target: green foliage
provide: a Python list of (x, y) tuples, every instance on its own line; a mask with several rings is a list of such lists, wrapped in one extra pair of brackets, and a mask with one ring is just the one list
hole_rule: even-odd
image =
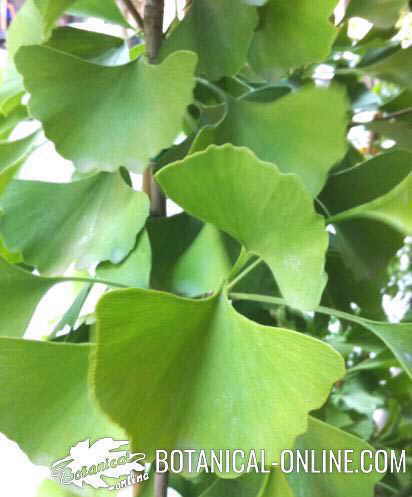
[[(306, 430), (306, 413), (323, 403), (332, 384), (344, 374), (343, 362), (336, 352), (321, 342), (289, 330), (261, 326), (236, 313), (225, 295), (217, 295), (207, 299), (193, 300), (179, 298), (169, 294), (140, 290), (120, 290), (103, 297), (97, 309), (97, 329), (94, 379), (96, 395), (105, 411), (129, 433), (136, 448), (154, 458), (156, 448), (226, 449), (231, 448), (265, 450), (269, 460), (278, 460), (280, 451), (291, 446), (295, 437)], [(127, 368), (131, 385), (119, 393), (115, 373), (119, 360)], [(300, 367), (306, 373), (299, 377), (292, 373)], [(149, 365), (143, 359), (148, 353), (152, 359)], [(299, 399), (290, 394), (301, 389)], [(323, 363), (322, 371), (317, 370), (316, 363)], [(139, 397), (139, 405), (133, 405), (133, 399)], [(187, 376), (188, 369), (198, 373)], [(157, 403), (151, 402), (154, 395)], [(146, 431), (140, 430), (143, 423)], [(142, 383), (146, 390), (141, 392)], [(167, 383), (161, 382), (167, 376)]]
[[(107, 436), (122, 439), (122, 431), (111, 423), (94, 405), (89, 396), (87, 381), (88, 359), (91, 346), (87, 344), (60, 344), (8, 338), (1, 338), (1, 358), (2, 366), (0, 375), (3, 391), (0, 402), (0, 428), (3, 433), (17, 441), (30, 458), (39, 464), (47, 465), (64, 456), (67, 451), (67, 439), (77, 441), (89, 438), (93, 440)], [(9, 402), (14, 396), (15, 402)], [(18, 398), (14, 395), (19, 392)], [(26, 422), (29, 416), (30, 423)]]
[(134, 246), (137, 235), (144, 225), (148, 212), (148, 203), (146, 195), (140, 192), (135, 192), (127, 186), (118, 174), (100, 173), (89, 178), (67, 184), (53, 184), (49, 183), (17, 180), (10, 185), (0, 203), (3, 214), (0, 218), (0, 229), (7, 248), (12, 251), (20, 251), (27, 263), (48, 274), (62, 274), (74, 262), (79, 269), (95, 268), (101, 261), (121, 262)]
[[(170, 474), (169, 485), (183, 497), (385, 497), (410, 495), (411, 474), (282, 472), (268, 466), (281, 458), (281, 450), (353, 450), (354, 469), (359, 471), (361, 450), (404, 450), (411, 461), (412, 399), (411, 246), (412, 224), (412, 137), (411, 49), (404, 41), (410, 3), (405, 0), (351, 0), (340, 26), (333, 25), (333, 0), (195, 0), (187, 3), (183, 18), (174, 20), (162, 39), (157, 39), (148, 13), (143, 27), (123, 13), (113, 0), (27, 0), (16, 16), (7, 34), (8, 59), (0, 79), (0, 430), (22, 448), (32, 461), (43, 465), (64, 457), (79, 440), (107, 437), (126, 438), (151, 461), (156, 449), (223, 449), (264, 450), (269, 474)], [(41, 329), (41, 341), (23, 337), (40, 301), (61, 282), (78, 283), (49, 335)], [(62, 184), (43, 180), (61, 165), (33, 160), (46, 143), (75, 167), (71, 178)], [(94, 17), (124, 29), (125, 38), (82, 29), (86, 25), (61, 26), (66, 13), (82, 18)], [(375, 24), (365, 37), (354, 42), (348, 35), (348, 20), (357, 15)], [(78, 490), (47, 481), (39, 490), (39, 497), (78, 495)], [(167, 218), (162, 210), (162, 194), (184, 210)], [(141, 489), (140, 497), (153, 497), (157, 491), (154, 474)], [(105, 286), (95, 308), (90, 298), (98, 283)], [(149, 64), (144, 46), (161, 45)], [(358, 127), (362, 111), (371, 111), (371, 120)], [(79, 493), (91, 497), (99, 494), (89, 486)], [(141, 173), (144, 192), (137, 191)]]
[[(164, 59), (169, 54), (177, 50), (190, 50), (198, 54), (199, 60), (197, 68), (198, 73), (206, 76), (212, 81), (217, 80), (224, 76), (231, 76), (238, 73), (242, 67), (247, 56), (248, 50), (257, 22), (256, 9), (247, 5), (241, 0), (221, 0), (217, 2), (213, 0), (200, 0), (193, 2), (185, 18), (176, 27), (165, 41), (160, 52), (160, 58)], [(236, 12), (236, 22), (233, 22), (233, 12)], [(222, 50), (222, 46), (228, 49)], [(203, 29), (206, 24), (207, 29)]]

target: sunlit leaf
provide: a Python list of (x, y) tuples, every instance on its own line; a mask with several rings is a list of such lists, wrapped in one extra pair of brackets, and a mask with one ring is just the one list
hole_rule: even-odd
[(112, 172), (122, 165), (134, 171), (141, 171), (147, 166), (150, 159), (155, 156), (165, 147), (170, 146), (180, 130), (185, 108), (191, 101), (194, 82), (193, 73), (196, 62), (195, 54), (187, 52), (178, 52), (171, 55), (160, 65), (150, 65), (142, 58), (121, 66), (105, 67), (82, 60), (47, 47), (33, 46), (21, 48), (16, 58), (17, 67), (24, 77), (25, 85), (31, 96), (30, 108), (33, 115), (42, 122), (46, 135), (55, 143), (57, 151), (63, 156), (73, 161), (81, 171), (99, 169)]
[(124, 439), (122, 431), (111, 423), (104, 414), (100, 412), (91, 399), (87, 384), (89, 345), (74, 344), (63, 344), (8, 338), (0, 338), (0, 381), (2, 392), (0, 399), (0, 430), (19, 445), (34, 463), (47, 465), (66, 456), (71, 446), (82, 440), (109, 437)]
[[(325, 182), (328, 172), (336, 162), (344, 156), (346, 149), (347, 102), (343, 93), (339, 88), (324, 89), (308, 88), (275, 100), (266, 102), (257, 96), (264, 92), (255, 92), (242, 98), (229, 100), (229, 110), (227, 116), (212, 133), (212, 140), (218, 144), (229, 142), (239, 146), (246, 146), (252, 149), (260, 159), (274, 162), (282, 172), (298, 174), (303, 180), (308, 189), (314, 196), (319, 193)], [(334, 112), (329, 112), (332, 105)]]
[[(266, 327), (250, 321), (236, 312), (224, 295), (202, 300), (190, 300), (160, 292), (131, 289), (111, 292), (102, 298), (97, 309), (96, 354), (93, 363), (93, 381), (97, 397), (104, 410), (127, 431), (136, 447), (146, 453), (149, 460), (157, 448), (226, 449), (264, 449), (268, 459), (277, 460), (281, 450), (290, 447), (296, 436), (306, 430), (307, 413), (324, 402), (333, 383), (344, 374), (343, 361), (333, 349), (321, 342), (299, 333), (279, 328)], [(115, 372), (120, 364), (128, 373), (128, 387), (119, 390)]]
[(262, 257), (270, 267), (285, 298), (294, 307), (308, 309), (315, 307), (318, 303), (326, 281), (323, 269), (327, 240), (322, 218), (315, 213), (311, 199), (297, 175), (281, 174), (274, 164), (262, 162), (248, 149), (225, 145), (221, 147), (211, 146), (206, 151), (196, 153), (183, 160), (163, 168), (157, 175), (157, 179), (168, 195), (191, 214), (206, 222), (214, 224), (237, 240), (249, 251)]
[(0, 232), (8, 249), (12, 251), (21, 251), (26, 262), (49, 274), (62, 274), (75, 261), (78, 268), (94, 268), (99, 262), (107, 260), (119, 264), (134, 247), (137, 233), (143, 228), (148, 212), (148, 198), (143, 192), (135, 192), (126, 185), (118, 174), (101, 173), (83, 180), (62, 184), (18, 180), (11, 183), (0, 200), (0, 209), (4, 212), (0, 219)]

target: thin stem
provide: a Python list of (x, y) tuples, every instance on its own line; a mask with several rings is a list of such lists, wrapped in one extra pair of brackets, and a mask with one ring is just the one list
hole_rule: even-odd
[[(237, 300), (246, 300), (287, 306), (287, 304), (285, 300), (279, 297), (274, 297), (262, 295), (255, 294), (239, 293), (230, 293), (230, 298)], [(346, 320), (362, 325), (366, 322), (370, 322), (372, 321), (345, 312), (322, 306), (319, 306), (313, 310), (319, 313), (337, 317)]]
[(378, 121), (382, 121), (394, 119), (398, 117), (401, 117), (412, 113), (412, 107), (407, 107), (409, 108), (402, 109), (398, 111), (386, 114), (381, 115), (377, 115), (375, 118), (370, 121), (366, 122), (365, 123), (352, 121), (353, 122), (349, 123), (349, 127), (351, 127), (363, 125), (367, 125), (374, 122)]
[(90, 278), (84, 277), (79, 277), (63, 276), (65, 277), (61, 277), (55, 278), (57, 282), (81, 282), (97, 284), (99, 283), (104, 285), (122, 288), (130, 288), (128, 287), (130, 286), (119, 283), (101, 279)]
[(168, 472), (164, 472), (166, 473), (156, 473), (155, 476), (155, 497), (167, 497), (168, 486), (168, 482), (169, 478)]
[(226, 290), (228, 291), (232, 288), (242, 279), (248, 274), (258, 265), (262, 262), (262, 258), (257, 258), (253, 263), (248, 266), (242, 271), (226, 286)]
[[(159, 53), (163, 38), (164, 0), (146, 0), (144, 10), (144, 32), (147, 56), (150, 63), (155, 64)], [(159, 216), (166, 216), (166, 200), (159, 186), (154, 180), (153, 175), (154, 163), (151, 163), (147, 169), (144, 175), (143, 187), (145, 192), (149, 194), (152, 215)], [(164, 473), (155, 474), (154, 497), (166, 497), (168, 485), (168, 472)], [(138, 495), (139, 491), (139, 486), (134, 487), (134, 496)]]
[(164, 195), (160, 189), (158, 184), (154, 181), (154, 168), (155, 164), (151, 163), (146, 169), (143, 174), (143, 191), (149, 196), (150, 202), (150, 215), (157, 217), (161, 217), (166, 215), (166, 199)]
[(132, 0), (122, 0), (125, 6), (135, 21), (139, 29), (142, 30), (144, 29), (144, 25), (143, 20)]
[(200, 77), (196, 77), (196, 81), (205, 86), (219, 96), (223, 104), (227, 105), (228, 99), (228, 98), (225, 92), (218, 86), (205, 79)]

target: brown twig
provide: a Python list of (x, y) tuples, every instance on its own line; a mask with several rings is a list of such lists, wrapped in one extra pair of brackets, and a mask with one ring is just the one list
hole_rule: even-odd
[(139, 29), (142, 30), (144, 29), (144, 25), (143, 20), (132, 0), (122, 0), (126, 8), (131, 15), (135, 21)]
[(144, 30), (146, 46), (146, 50), (148, 58), (151, 63), (155, 63), (157, 57), (160, 49), (163, 37), (163, 24), (164, 4), (164, 0), (146, 0), (144, 11)]

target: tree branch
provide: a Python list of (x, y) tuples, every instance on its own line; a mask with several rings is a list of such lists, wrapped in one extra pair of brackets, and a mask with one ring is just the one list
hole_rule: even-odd
[(135, 21), (139, 29), (142, 30), (144, 29), (144, 25), (143, 20), (132, 0), (122, 0), (126, 8), (131, 15)]
[(157, 58), (163, 37), (163, 24), (164, 0), (146, 0), (144, 11), (144, 30), (147, 54), (150, 62), (155, 63), (156, 58)]
[[(146, 0), (144, 11), (144, 32), (147, 56), (150, 63), (155, 63), (160, 49), (163, 38), (163, 28), (164, 0)], [(162, 216), (166, 215), (166, 200), (158, 185), (154, 180), (153, 175), (155, 164), (152, 162), (145, 171), (143, 177), (143, 190), (149, 195), (151, 214), (155, 216)], [(155, 477), (154, 494), (155, 497), (167, 497), (168, 481), (168, 472), (164, 473), (156, 473)]]

